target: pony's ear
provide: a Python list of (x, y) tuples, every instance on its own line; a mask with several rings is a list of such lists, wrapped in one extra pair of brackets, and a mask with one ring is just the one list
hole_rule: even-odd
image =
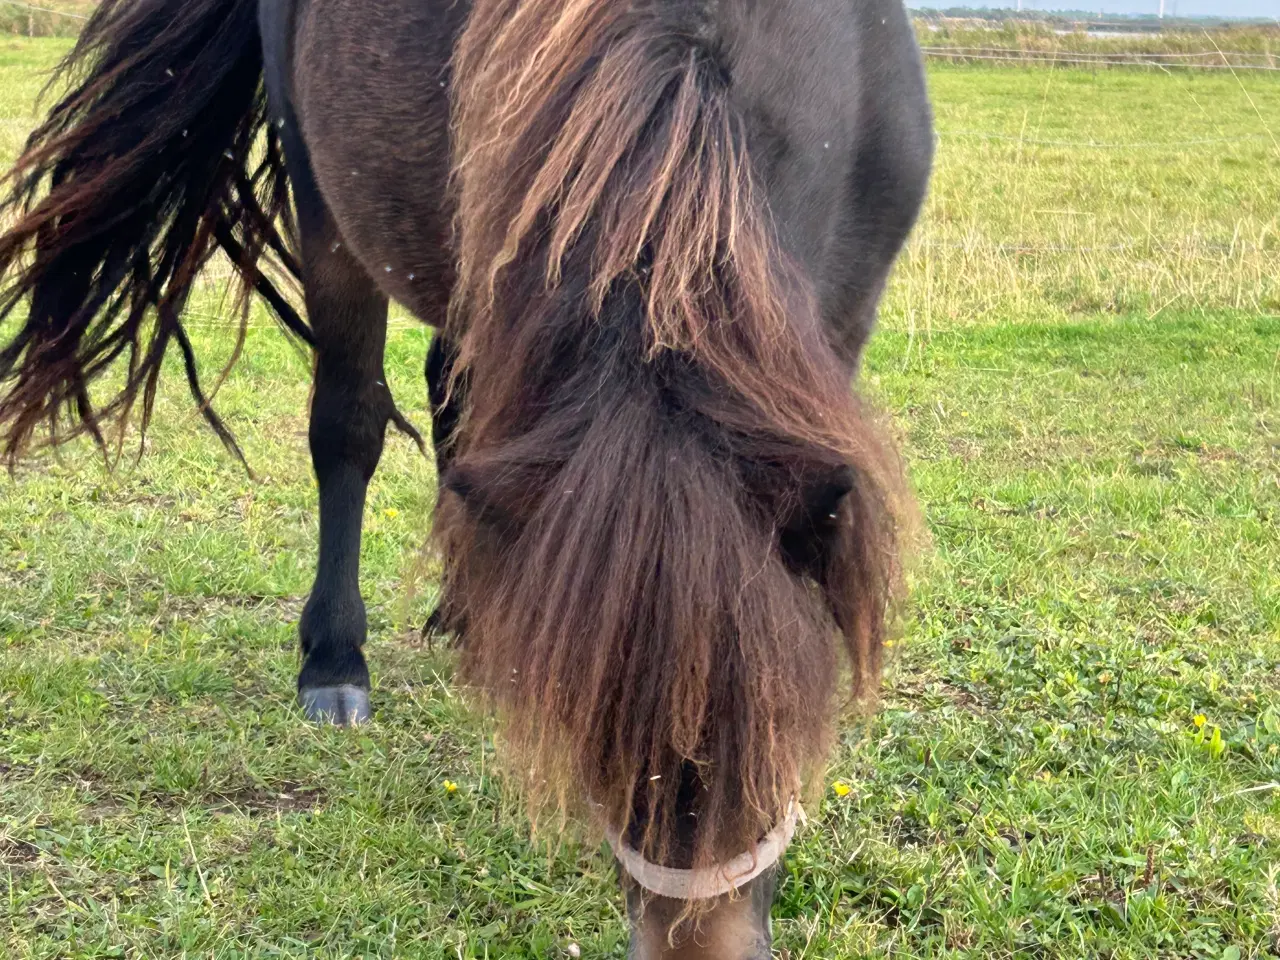
[(520, 529), (523, 525), (522, 515), (528, 505), (513, 484), (495, 479), (492, 471), (463, 464), (449, 468), (441, 479), (442, 488), (456, 496), (474, 521), (482, 525), (507, 531)]
[(818, 578), (824, 566), (829, 546), (838, 528), (840, 506), (853, 490), (856, 480), (853, 469), (846, 463), (823, 467), (804, 477), (779, 526), (779, 546), (784, 558), (793, 568)]
[(819, 476), (813, 478), (801, 495), (801, 514), (804, 524), (811, 527), (819, 524), (826, 520), (834, 520), (842, 502), (854, 490), (855, 478), (853, 467), (843, 463), (833, 467)]
[(451, 467), (441, 478), (440, 483), (442, 488), (454, 494), (470, 505), (478, 497), (479, 489), (478, 481), (469, 469), (458, 467)]

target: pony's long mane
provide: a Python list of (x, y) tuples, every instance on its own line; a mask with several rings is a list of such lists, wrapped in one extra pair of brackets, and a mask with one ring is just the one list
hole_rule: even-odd
[(505, 716), (509, 753), (535, 797), (585, 795), (650, 858), (704, 866), (747, 849), (779, 819), (827, 750), (841, 634), (858, 694), (877, 684), (886, 611), (898, 580), (898, 532), (904, 508), (898, 465), (849, 389), (848, 373), (828, 344), (809, 284), (779, 246), (714, 41), (714, 25), (700, 6), (607, 0), (477, 0), (456, 54), (454, 129), (459, 279), (451, 321), (469, 397), (456, 459), (447, 475), (437, 531), (445, 555), (450, 615), (463, 629), (464, 671)]

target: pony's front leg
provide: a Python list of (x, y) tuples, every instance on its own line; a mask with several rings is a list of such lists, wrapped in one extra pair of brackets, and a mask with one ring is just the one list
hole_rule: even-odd
[(316, 581), (299, 623), (303, 662), (298, 682), (299, 701), (310, 720), (343, 724), (358, 723), (370, 719), (370, 677), (362, 649), (367, 635), (366, 608), (358, 585), (362, 524), (367, 488), (382, 454), (387, 424), (396, 414), (383, 370), (388, 302), (354, 258), (346, 250), (327, 211), (312, 209), (299, 189), (298, 206), (303, 243), (307, 310), (316, 341), (316, 366), (309, 434), (311, 455), (319, 489), (320, 541)]

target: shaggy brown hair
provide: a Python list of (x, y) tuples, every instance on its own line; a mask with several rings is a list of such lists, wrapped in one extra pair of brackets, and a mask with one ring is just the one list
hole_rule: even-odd
[(746, 850), (778, 821), (826, 754), (838, 667), (836, 634), (843, 636), (858, 694), (878, 683), (886, 610), (898, 581), (898, 532), (905, 509), (898, 464), (851, 393), (848, 373), (828, 344), (808, 281), (781, 253), (717, 56), (696, 6), (590, 0), (478, 0), (456, 52), (454, 117), (459, 277), (449, 334), (460, 344), (460, 372), (472, 387), (436, 530), (445, 554), (450, 617), (463, 630), (464, 672), (500, 709), (519, 772), (534, 793), (584, 794), (652, 860), (704, 867)]

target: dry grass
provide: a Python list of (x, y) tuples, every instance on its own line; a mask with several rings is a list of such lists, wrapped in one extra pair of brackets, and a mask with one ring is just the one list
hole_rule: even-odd
[(937, 63), (930, 70), (940, 141), (937, 169), (925, 215), (898, 270), (885, 309), (890, 323), (925, 331), (981, 323), (1060, 321), (1081, 315), (1141, 313), (1150, 316), (1188, 308), (1280, 312), (1280, 92), (1280, 74), (1180, 73), (974, 66)]

